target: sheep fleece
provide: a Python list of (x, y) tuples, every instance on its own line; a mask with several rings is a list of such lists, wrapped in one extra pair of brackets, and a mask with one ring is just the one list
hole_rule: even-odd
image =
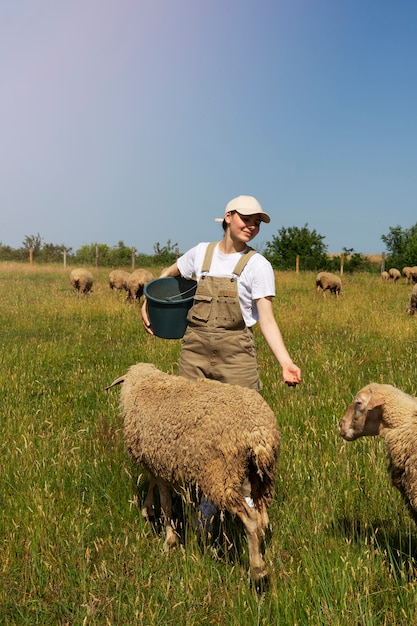
[(320, 288), (324, 291), (329, 290), (336, 294), (340, 293), (342, 289), (342, 285), (340, 277), (334, 274), (327, 272), (318, 272), (316, 279), (316, 284), (317, 292)]
[(92, 290), (94, 280), (91, 272), (83, 268), (76, 268), (71, 271), (70, 276), (70, 283), (73, 290), (81, 292), (86, 293)]
[(414, 315), (417, 310), (417, 285), (416, 283), (413, 287), (410, 297), (408, 305), (406, 309), (406, 312), (412, 314), (410, 315)]
[(273, 498), (276, 473), (276, 464), (280, 443), (280, 435), (275, 416), (269, 406), (255, 390), (204, 379), (191, 380), (161, 372), (148, 363), (151, 376), (135, 375), (135, 368), (143, 368), (143, 363), (131, 367), (125, 377), (120, 394), (120, 404), (124, 422), (125, 442), (132, 457), (144, 468), (178, 488), (185, 484), (195, 484), (220, 509), (232, 508), (242, 500), (241, 487), (250, 464), (254, 466), (262, 484), (262, 497), (267, 507)]
[(387, 426), (381, 433), (385, 440), (389, 464), (388, 469), (391, 476), (392, 483), (400, 492), (415, 523), (417, 523), (417, 400), (397, 388), (385, 385), (385, 397), (386, 407), (384, 414)]
[(123, 290), (123, 289), (127, 290), (128, 281), (131, 275), (130, 273), (124, 270), (117, 269), (110, 272), (109, 277), (109, 285), (111, 289), (119, 290)]
[(152, 273), (144, 269), (139, 268), (134, 270), (128, 279), (127, 284), (128, 297), (132, 300), (136, 299), (140, 299), (143, 294), (144, 285), (153, 279)]

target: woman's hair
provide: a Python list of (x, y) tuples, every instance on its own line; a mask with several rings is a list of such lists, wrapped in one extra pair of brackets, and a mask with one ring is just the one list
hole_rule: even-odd
[[(224, 233), (227, 229), (228, 224), (227, 224), (225, 219), (223, 219), (222, 226)], [(232, 210), (234, 211), (230, 211), (230, 213), (231, 215), (237, 212), (235, 211), (237, 210)]]

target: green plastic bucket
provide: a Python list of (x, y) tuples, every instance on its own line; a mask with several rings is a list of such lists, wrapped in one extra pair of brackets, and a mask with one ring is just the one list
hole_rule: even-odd
[(163, 277), (151, 281), (144, 286), (144, 294), (147, 299), (147, 309), (152, 331), (156, 336), (167, 339), (178, 339), (184, 336), (187, 325), (187, 315), (189, 310), (192, 305), (197, 285), (196, 281), (186, 279), (182, 277)]

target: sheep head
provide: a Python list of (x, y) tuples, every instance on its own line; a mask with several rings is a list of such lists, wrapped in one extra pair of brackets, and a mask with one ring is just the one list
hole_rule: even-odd
[(383, 410), (385, 402), (385, 395), (379, 390), (379, 386), (372, 383), (358, 392), (341, 421), (339, 427), (339, 434), (347, 441), (353, 441), (360, 437), (367, 436), (375, 436), (379, 434), (384, 425), (383, 416)]
[(138, 382), (147, 378), (161, 373), (153, 364), (149, 363), (137, 363), (129, 368), (128, 372), (114, 380), (110, 385), (105, 388), (106, 391), (114, 386), (127, 382), (130, 383), (130, 386)]

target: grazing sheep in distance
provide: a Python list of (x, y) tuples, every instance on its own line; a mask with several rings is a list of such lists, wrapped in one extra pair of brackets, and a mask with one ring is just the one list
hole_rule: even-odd
[(261, 550), (261, 542), (269, 522), (267, 508), (274, 495), (277, 459), (280, 445), (280, 435), (275, 416), (269, 406), (257, 391), (208, 379), (191, 380), (164, 373), (150, 363), (140, 363), (131, 367), (126, 374), (113, 382), (107, 389), (121, 382), (120, 407), (124, 422), (124, 436), (127, 447), (133, 459), (151, 475), (150, 486), (142, 510), (145, 519), (154, 514), (154, 487), (158, 486), (161, 498), (161, 507), (166, 529), (165, 550), (174, 547), (178, 540), (172, 525), (171, 487), (181, 494), (188, 487), (195, 487), (219, 509), (238, 516), (244, 524), (248, 541), (250, 565), (255, 579), (260, 580), (268, 574)]
[(386, 282), (387, 281), (389, 280), (389, 273), (386, 271), (382, 271), (381, 273), (381, 277), (382, 281)]
[(404, 266), (402, 270), (402, 275), (405, 279), (405, 283), (408, 284), (412, 281), (412, 279), (411, 272), (412, 268), (408, 266)]
[(147, 270), (138, 268), (139, 269), (134, 270), (130, 276), (127, 285), (127, 299), (130, 303), (140, 299), (143, 294), (144, 286), (154, 278), (151, 272)]
[(410, 272), (411, 280), (413, 283), (417, 283), (417, 266), (412, 266)]
[(391, 280), (392, 282), (397, 283), (401, 276), (401, 275), (400, 271), (396, 268), (390, 268), (388, 272)]
[(417, 399), (391, 385), (371, 383), (358, 392), (339, 425), (339, 433), (347, 441), (353, 441), (362, 436), (372, 436), (379, 435), (384, 439), (389, 463), (388, 468), (393, 485), (399, 490), (406, 504), (413, 519), (417, 524)]
[(109, 275), (109, 287), (113, 290), (119, 291), (128, 289), (128, 281), (131, 275), (128, 271), (117, 269), (111, 271)]
[(340, 277), (334, 274), (327, 272), (318, 272), (316, 279), (316, 291), (317, 293), (322, 289), (323, 296), (325, 296), (326, 289), (337, 296), (341, 295), (342, 289), (342, 285)]
[(406, 313), (408, 313), (412, 315), (414, 315), (417, 310), (417, 284), (415, 284), (412, 289), (408, 305), (406, 309)]
[(93, 286), (93, 276), (90, 271), (83, 268), (78, 268), (72, 270), (70, 274), (70, 283), (73, 290), (79, 293), (87, 293), (91, 291)]

